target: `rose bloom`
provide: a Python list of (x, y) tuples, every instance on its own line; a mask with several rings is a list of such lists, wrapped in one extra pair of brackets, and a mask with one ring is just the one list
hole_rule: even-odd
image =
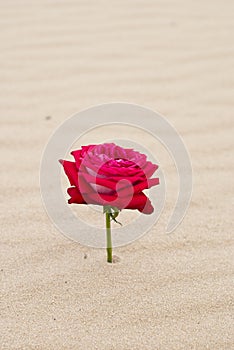
[(146, 155), (140, 153), (131, 149), (123, 148), (113, 143), (105, 143), (103, 144), (82, 146), (81, 149), (70, 152), (74, 158), (74, 161), (60, 160), (71, 186), (67, 191), (70, 196), (68, 203), (87, 204), (92, 204), (106, 206), (108, 205), (117, 207), (119, 210), (124, 209), (136, 209), (145, 214), (151, 214), (154, 210), (149, 198), (142, 192), (147, 189), (159, 184), (159, 178), (151, 178), (159, 166), (148, 161)]

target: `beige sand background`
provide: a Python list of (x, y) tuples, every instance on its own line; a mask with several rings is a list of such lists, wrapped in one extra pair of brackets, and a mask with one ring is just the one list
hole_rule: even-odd
[[(234, 32), (234, 2), (230, 0), (163, 0), (130, 1), (56, 0), (0, 0), (1, 28), (0, 32), (1, 144), (0, 202), (1, 238), (0, 274), (1, 278), (1, 349), (119, 349), (233, 349), (234, 338), (233, 315), (233, 208), (234, 54), (233, 36)], [(121, 261), (113, 266), (105, 263), (105, 251), (86, 248), (67, 239), (54, 228), (42, 206), (39, 188), (39, 166), (44, 147), (53, 130), (69, 116), (91, 105), (120, 100), (148, 106), (166, 116), (183, 137), (191, 155), (194, 172), (194, 186), (192, 202), (186, 218), (172, 235), (165, 235), (165, 226), (175, 199), (176, 187), (176, 171), (167, 159), (163, 165), (169, 177), (168, 185), (172, 190), (168, 195), (167, 205), (157, 225), (145, 236), (132, 244), (115, 250)]]

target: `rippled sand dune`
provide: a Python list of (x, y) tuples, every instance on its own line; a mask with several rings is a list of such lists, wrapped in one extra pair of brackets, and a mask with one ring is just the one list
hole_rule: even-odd
[[(0, 88), (1, 92), (0, 107), (0, 147), (1, 163), (0, 182), (1, 252), (0, 256), (1, 298), (1, 350), (38, 349), (46, 350), (57, 349), (163, 349), (209, 349), (214, 350), (233, 349), (234, 338), (233, 315), (233, 204), (234, 62), (234, 1), (195, 1), (175, 0), (117, 1), (33, 0), (29, 1), (1, 0), (0, 5)], [(39, 184), (39, 168), (43, 150), (52, 132), (69, 116), (89, 106), (111, 101), (125, 101), (147, 106), (165, 115), (182, 136), (191, 155), (194, 174), (193, 196), (187, 216), (173, 234), (165, 235), (165, 227), (176, 198), (177, 188), (177, 175), (172, 161), (160, 145), (154, 145), (146, 136), (141, 139), (155, 154), (165, 172), (168, 187), (167, 204), (159, 221), (148, 234), (131, 244), (115, 250), (121, 261), (111, 266), (105, 263), (105, 251), (84, 247), (66, 238), (55, 229), (42, 207)], [(94, 137), (108, 139), (108, 130), (104, 130)], [(93, 141), (87, 137), (86, 142)]]

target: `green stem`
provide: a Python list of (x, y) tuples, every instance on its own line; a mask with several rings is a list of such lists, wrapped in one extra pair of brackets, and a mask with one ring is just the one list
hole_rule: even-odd
[(112, 263), (112, 247), (111, 230), (111, 218), (110, 213), (106, 212), (106, 235), (107, 249), (106, 247), (107, 253), (107, 262)]

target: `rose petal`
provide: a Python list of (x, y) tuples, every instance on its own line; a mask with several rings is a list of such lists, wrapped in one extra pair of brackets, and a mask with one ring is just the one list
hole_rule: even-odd
[(146, 167), (142, 168), (142, 170), (147, 178), (150, 178), (153, 174), (158, 168), (158, 165), (152, 163), (148, 161), (145, 166)]
[(63, 165), (64, 169), (65, 172), (68, 178), (71, 185), (78, 186), (78, 176), (75, 162), (68, 161), (60, 159), (59, 162)]
[(87, 204), (83, 198), (81, 194), (77, 188), (75, 187), (72, 187), (68, 188), (67, 192), (70, 196), (71, 197), (68, 201), (69, 204), (75, 203), (78, 204)]
[(148, 197), (143, 193), (135, 194), (128, 203), (125, 197), (125, 201), (123, 198), (118, 198), (115, 196), (106, 195), (102, 194), (100, 196), (94, 193), (88, 195), (86, 194), (84, 198), (76, 187), (70, 187), (67, 191), (71, 198), (68, 201), (69, 204), (75, 203), (78, 204), (90, 204), (103, 205), (107, 205), (111, 203), (115, 200), (115, 205), (120, 209), (132, 209), (132, 210), (136, 209), (145, 214), (151, 214), (154, 210), (154, 209)]

